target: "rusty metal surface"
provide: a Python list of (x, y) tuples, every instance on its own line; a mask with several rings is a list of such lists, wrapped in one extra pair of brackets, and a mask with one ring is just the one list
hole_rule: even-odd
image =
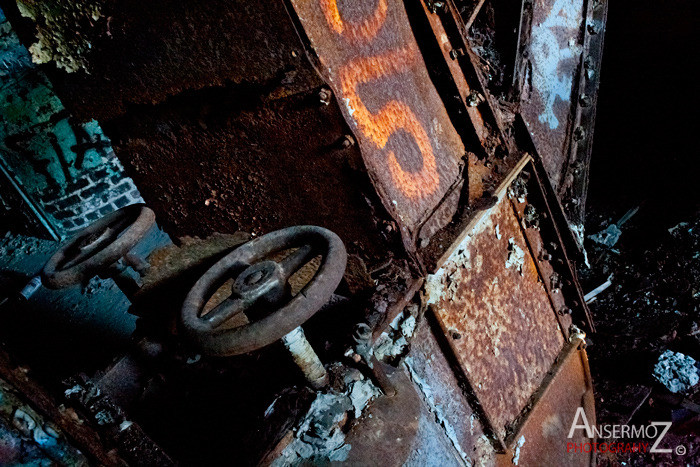
[[(315, 85), (315, 71), (303, 64), (302, 49), (283, 2), (275, 1), (258, 7), (241, 0), (215, 0), (204, 3), (195, 3), (184, 0), (158, 0), (145, 4), (137, 0), (113, 2), (100, 2), (96, 18), (89, 17), (91, 10), (82, 2), (71, 2), (76, 5), (70, 17), (55, 16), (38, 17), (37, 24), (20, 18), (13, 1), (3, 1), (3, 9), (13, 21), (23, 43), (28, 47), (37, 40), (37, 29), (49, 34), (60, 46), (72, 40), (71, 34), (63, 35), (64, 30), (81, 36), (90, 47), (80, 59), (85, 68), (72, 73), (57, 70), (52, 63), (46, 69), (59, 97), (73, 115), (82, 120), (108, 120), (133, 110), (129, 106), (140, 105), (151, 106), (183, 92), (224, 86), (228, 83), (247, 85), (251, 91), (259, 86), (276, 88), (276, 95), (294, 94)], [(38, 1), (37, 5), (50, 7), (52, 2)]]
[(417, 389), (423, 393), (424, 398), (429, 398), (432, 409), (438, 421), (453, 445), (466, 457), (465, 461), (477, 464), (481, 462), (486, 465), (493, 461), (495, 453), (481, 423), (481, 419), (472, 408), (469, 398), (466, 393), (468, 389), (457, 377), (438, 340), (442, 336), (433, 333), (427, 321), (423, 320), (418, 326), (411, 344), (411, 350), (404, 364), (408, 370)]
[(376, 3), (340, 3), (335, 0), (321, 0), (310, 2), (292, 0), (292, 4), (313, 52), (317, 57), (319, 71), (333, 89), (344, 116), (354, 131), (371, 179), (386, 209), (399, 224), (406, 244), (411, 248), (418, 228), (431, 214), (460, 175), (460, 162), (465, 150), (431, 82), (402, 3), (397, 0), (381, 0)]
[(584, 51), (583, 64), (578, 77), (578, 99), (576, 107), (576, 120), (570, 158), (558, 189), (558, 193), (563, 203), (570, 221), (579, 231), (578, 242), (582, 246), (583, 240), (581, 236), (583, 229), (585, 213), (585, 205), (588, 188), (588, 179), (595, 124), (597, 101), (607, 14), (608, 2), (595, 0), (586, 2), (587, 8), (586, 32), (584, 42)]
[(584, 0), (536, 0), (528, 4), (521, 25), (521, 48), (525, 52), (520, 55), (516, 73), (520, 85), (521, 111), (535, 145), (543, 160), (548, 174), (555, 188), (560, 185), (563, 170), (568, 162), (571, 140), (573, 136), (579, 72), (584, 51), (585, 4)]
[(427, 280), (426, 287), (430, 303), (455, 355), (484, 411), (491, 428), (501, 438), (505, 435), (506, 429), (520, 413), (529, 398), (539, 385), (562, 347), (564, 340), (546, 289), (541, 282), (541, 278), (509, 199), (504, 196), (456, 250), (448, 262)]
[(151, 108), (140, 108), (122, 119), (104, 125), (112, 137), (115, 149), (139, 186), (144, 197), (158, 215), (159, 223), (172, 235), (208, 235), (214, 232), (232, 232), (239, 230), (260, 234), (292, 225), (307, 224), (320, 225), (337, 233), (355, 254), (359, 254), (371, 264), (384, 256), (394, 242), (399, 242), (396, 226), (380, 204), (366, 174), (357, 145), (345, 149), (336, 144), (349, 132), (337, 104), (321, 105), (315, 93), (274, 100), (266, 100), (257, 107), (241, 109), (241, 103), (251, 96), (242, 90), (223, 89), (199, 93), (190, 97), (174, 99)]
[(85, 424), (85, 420), (80, 417), (71, 409), (65, 409), (61, 410), (56, 400), (42, 387), (35, 381), (27, 368), (17, 365), (4, 350), (0, 348), (0, 380), (12, 387), (13, 390), (20, 394), (37, 414), (53, 424), (57, 432), (66, 437), (65, 441), (76, 447), (80, 452), (91, 460), (101, 465), (122, 465), (124, 462), (117, 453), (108, 452), (100, 436), (92, 429)]
[(423, 465), (459, 466), (464, 464), (427, 405), (405, 372), (399, 368), (390, 377), (392, 383), (397, 389), (397, 394), (393, 397), (381, 397), (375, 400), (346, 436), (345, 443), (351, 446), (348, 458), (345, 462), (349, 465), (380, 465), (384, 466)]
[(531, 411), (527, 414), (518, 430), (510, 438), (510, 451), (503, 456), (506, 464), (514, 464), (527, 466), (542, 465), (595, 466), (595, 452), (577, 452), (573, 449), (567, 449), (569, 443), (577, 444), (595, 442), (585, 436), (585, 430), (576, 430), (572, 438), (567, 437), (579, 407), (583, 408), (589, 423), (593, 426), (596, 422), (595, 408), (592, 385), (585, 350), (579, 349), (580, 340), (572, 344), (568, 344), (548, 377), (546, 385), (536, 396)]

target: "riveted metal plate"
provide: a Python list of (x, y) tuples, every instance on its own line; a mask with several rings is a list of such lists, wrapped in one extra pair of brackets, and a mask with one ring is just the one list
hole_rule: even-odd
[(577, 98), (575, 94), (584, 50), (583, 33), (585, 26), (585, 2), (581, 0), (536, 0), (528, 3), (521, 27), (521, 43), (527, 53), (521, 54), (517, 68), (520, 85), (522, 114), (535, 145), (542, 158), (548, 174), (554, 186), (559, 186), (562, 173), (568, 158), (570, 139), (573, 129)]
[[(395, 0), (350, 3), (331, 0), (302, 1), (291, 0), (320, 72), (333, 90), (345, 117), (355, 134), (372, 181), (385, 207), (401, 227), (405, 243), (412, 244), (418, 227), (429, 217), (460, 176), (460, 163), (465, 150), (430, 79), (402, 2)], [(452, 213), (457, 209), (453, 201)]]
[(523, 230), (512, 201), (508, 196), (501, 195), (501, 199), (482, 219), (464, 239), (444, 265), (426, 281), (428, 301), (470, 386), (484, 412), (486, 422), (499, 438), (505, 437), (506, 430), (521, 412), (553, 364), (564, 343), (564, 338), (549, 296)]
[(481, 462), (487, 465), (495, 460), (495, 452), (482, 426), (481, 419), (472, 407), (471, 395), (452, 369), (452, 363), (442, 348), (444, 336), (438, 326), (431, 319), (421, 321), (411, 342), (411, 349), (408, 357), (404, 361), (404, 366), (409, 372), (415, 387), (423, 396), (448, 438), (467, 464)]

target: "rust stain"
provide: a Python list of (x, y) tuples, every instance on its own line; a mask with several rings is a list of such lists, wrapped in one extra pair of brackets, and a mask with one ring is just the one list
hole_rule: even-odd
[(397, 0), (379, 0), (375, 3), (338, 3), (333, 0), (302, 1), (292, 0), (292, 4), (320, 66), (319, 71), (334, 91), (345, 118), (353, 129), (371, 179), (385, 207), (400, 226), (405, 239), (412, 243), (420, 226), (431, 214), (460, 176), (459, 165), (465, 150), (430, 79), (402, 3)]
[(428, 299), (457, 359), (494, 429), (503, 438), (506, 429), (518, 416), (547, 373), (564, 343), (563, 336), (534, 261), (530, 253), (509, 199), (504, 196), (487, 216), (462, 243), (453, 254), (448, 262), (427, 280)]

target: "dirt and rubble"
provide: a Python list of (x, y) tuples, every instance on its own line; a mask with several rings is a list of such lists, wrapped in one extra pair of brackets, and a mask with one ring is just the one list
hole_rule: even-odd
[[(619, 219), (631, 211), (629, 206), (619, 207), (615, 204), (608, 208), (589, 213), (587, 247), (591, 267), (580, 270), (584, 289), (591, 291), (610, 280), (611, 285), (598, 293), (589, 304), (596, 323), (597, 333), (589, 337), (589, 352), (596, 393), (598, 424), (647, 425), (654, 421), (673, 421), (672, 427), (660, 447), (673, 449), (683, 445), (686, 455), (637, 453), (599, 455), (599, 465), (647, 465), (651, 462), (660, 465), (699, 465), (700, 458), (700, 386), (697, 382), (700, 369), (696, 362), (700, 359), (700, 210), (679, 223), (677, 216), (664, 217), (655, 211), (656, 206), (642, 203), (638, 213), (619, 226)], [(599, 243), (597, 233), (609, 230), (612, 225), (620, 227), (618, 241)]]

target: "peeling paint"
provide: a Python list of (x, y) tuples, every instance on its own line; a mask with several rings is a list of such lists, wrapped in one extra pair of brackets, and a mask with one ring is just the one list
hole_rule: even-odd
[(514, 465), (518, 465), (520, 456), (520, 451), (523, 446), (525, 442), (525, 437), (523, 434), (519, 439), (516, 445), (514, 455), (512, 459)]
[(403, 361), (403, 365), (407, 369), (412, 381), (414, 382), (422, 394), (430, 410), (435, 416), (436, 420), (442, 427), (447, 437), (466, 465), (472, 466), (473, 462), (466, 452), (464, 452), (461, 446), (456, 432), (441, 409), (436, 403), (433, 396), (431, 388), (426, 381), (421, 378), (413, 368), (413, 359), (407, 356)]
[(92, 48), (91, 40), (106, 33), (106, 21), (102, 12), (104, 2), (100, 0), (66, 1), (39, 1), (17, 0), (18, 9), (22, 15), (33, 20), (37, 26), (37, 41), (29, 49), (34, 63), (41, 64), (53, 61), (57, 67), (71, 73), (81, 70), (88, 71), (86, 56)]

